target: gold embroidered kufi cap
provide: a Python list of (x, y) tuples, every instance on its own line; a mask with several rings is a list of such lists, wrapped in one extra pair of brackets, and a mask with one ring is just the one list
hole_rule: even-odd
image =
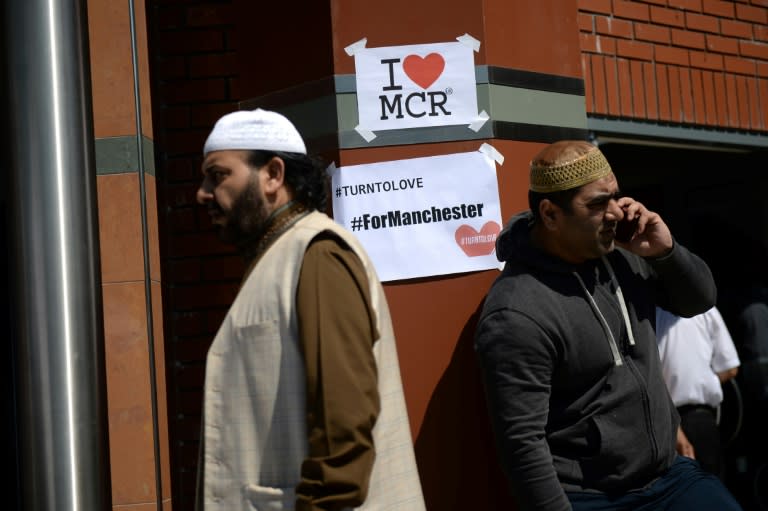
[(575, 188), (609, 175), (612, 171), (607, 159), (597, 147), (585, 141), (560, 141), (549, 146), (533, 159), (530, 164), (530, 190), (541, 193), (555, 192)]

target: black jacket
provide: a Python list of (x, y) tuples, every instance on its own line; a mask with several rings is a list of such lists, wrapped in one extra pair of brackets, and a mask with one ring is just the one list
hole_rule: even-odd
[[(502, 464), (523, 509), (550, 510), (571, 509), (563, 491), (623, 492), (646, 485), (668, 468), (674, 459), (678, 417), (663, 381), (654, 329), (656, 304), (686, 318), (706, 311), (714, 305), (717, 291), (707, 264), (679, 244), (664, 258), (647, 260), (619, 248), (606, 255), (623, 294), (635, 343), (631, 346), (621, 308), (608, 269), (600, 259), (573, 266), (530, 245), (530, 212), (515, 215), (496, 242), (497, 257), (507, 265), (490, 289), (477, 328), (475, 346), (484, 376), (487, 397)], [(612, 352), (610, 336), (618, 350)]]

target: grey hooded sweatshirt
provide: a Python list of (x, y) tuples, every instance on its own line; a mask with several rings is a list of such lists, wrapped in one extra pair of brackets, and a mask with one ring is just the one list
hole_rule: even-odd
[(619, 248), (605, 256), (576, 266), (541, 251), (530, 243), (531, 213), (515, 215), (496, 240), (497, 257), (507, 264), (489, 291), (477, 326), (475, 347), (482, 370), (490, 414), (502, 464), (522, 510), (570, 510), (565, 492), (578, 491), (620, 493), (644, 487), (669, 468), (675, 457), (676, 430), (680, 421), (663, 381), (655, 334), (655, 305), (686, 317), (705, 312), (715, 304), (716, 290), (710, 270), (704, 262), (678, 243), (663, 258), (645, 259)]

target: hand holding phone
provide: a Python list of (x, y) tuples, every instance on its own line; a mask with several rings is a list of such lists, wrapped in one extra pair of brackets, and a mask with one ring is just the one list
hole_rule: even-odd
[(617, 223), (616, 229), (615, 240), (620, 241), (618, 242), (626, 243), (630, 241), (634, 235), (636, 231), (638, 223), (640, 217), (637, 214), (633, 220), (627, 220), (626, 214), (623, 219)]

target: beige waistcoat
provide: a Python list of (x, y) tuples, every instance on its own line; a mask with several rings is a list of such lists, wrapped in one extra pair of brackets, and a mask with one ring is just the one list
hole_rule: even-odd
[(373, 347), (378, 373), (378, 389), (381, 402), (381, 411), (373, 431), (375, 458), (367, 499), (359, 509), (366, 511), (420, 511), (425, 509), (417, 470), (401, 381), (393, 329), (385, 296), (372, 264), (356, 238), (322, 213), (314, 212), (301, 219), (274, 242), (247, 278), (223, 322), (208, 352), (205, 378), (201, 456), (199, 467), (204, 475), (198, 486), (198, 501), (203, 503), (205, 511), (262, 511), (293, 510), (295, 505), (295, 489), (300, 480), (300, 465), (307, 455), (305, 377), (299, 342), (295, 303), (296, 290), (304, 253), (311, 240), (322, 231), (332, 231), (348, 244), (362, 261), (368, 277), (372, 305), (380, 335)]

